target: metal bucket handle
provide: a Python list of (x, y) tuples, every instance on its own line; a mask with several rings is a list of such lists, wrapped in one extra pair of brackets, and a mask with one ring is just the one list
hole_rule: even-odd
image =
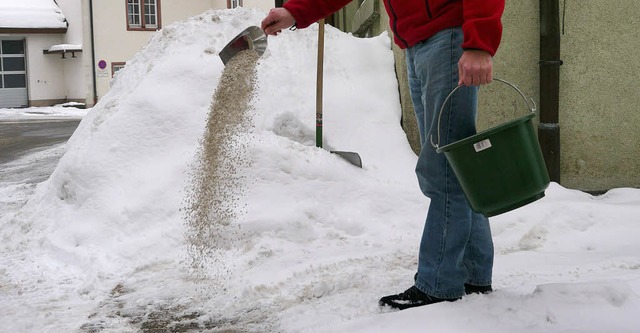
[[(532, 97), (528, 99), (524, 94), (518, 87), (511, 83), (505, 80), (497, 78), (493, 78), (493, 80), (501, 82), (506, 84), (510, 86), (516, 90), (523, 98), (525, 102), (526, 106), (532, 113), (536, 113), (536, 106), (535, 102)], [(433, 142), (433, 133), (430, 137), (431, 144), (435, 149), (439, 148), (440, 142), (440, 129), (441, 117), (446, 104), (450, 98), (462, 85), (459, 85), (453, 89), (448, 95), (443, 103), (439, 113), (438, 120), (438, 125), (437, 130), (438, 136), (438, 140), (437, 144)]]

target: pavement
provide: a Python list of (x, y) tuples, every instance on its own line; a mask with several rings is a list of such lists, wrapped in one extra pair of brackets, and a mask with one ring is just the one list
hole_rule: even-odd
[(22, 206), (38, 184), (44, 181), (50, 176), (64, 152), (64, 144), (73, 133), (79, 124), (80, 119), (38, 119), (0, 120), (0, 213), (14, 210), (18, 207)]
[(80, 119), (23, 119), (25, 120), (0, 121), (0, 166), (13, 160), (35, 149), (47, 147), (60, 143), (66, 142), (78, 126)]

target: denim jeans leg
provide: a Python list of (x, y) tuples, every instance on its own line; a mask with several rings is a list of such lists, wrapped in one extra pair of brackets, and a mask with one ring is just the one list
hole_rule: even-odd
[(439, 154), (431, 144), (431, 137), (442, 146), (474, 134), (477, 104), (477, 87), (462, 87), (451, 97), (444, 108), (438, 125), (439, 113), (447, 95), (458, 85), (458, 61), (462, 54), (461, 44), (463, 37), (461, 28), (445, 29), (426, 41), (407, 49), (407, 57), (409, 84), (418, 123), (422, 147), (416, 168), (416, 172), (421, 190), (430, 200), (420, 247), (416, 287), (429, 295), (441, 298), (456, 298), (464, 295), (464, 283), (487, 285), (491, 283), (493, 260), (493, 246), (488, 219), (482, 215), (472, 211), (461, 187), (444, 154)]

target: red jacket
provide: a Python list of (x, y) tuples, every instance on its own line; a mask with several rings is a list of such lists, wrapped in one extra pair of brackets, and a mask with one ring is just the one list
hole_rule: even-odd
[[(385, 6), (390, 19), (390, 25), (393, 32), (395, 43), (402, 48), (410, 47), (429, 38), (441, 30), (451, 27), (462, 26), (464, 34), (464, 41), (462, 45), (463, 49), (478, 49), (487, 51), (493, 56), (496, 52), (500, 43), (502, 32), (501, 18), (506, 0), (383, 0)], [(317, 21), (335, 12), (350, 2), (352, 0), (290, 0), (283, 5), (295, 17), (297, 28), (305, 28)]]

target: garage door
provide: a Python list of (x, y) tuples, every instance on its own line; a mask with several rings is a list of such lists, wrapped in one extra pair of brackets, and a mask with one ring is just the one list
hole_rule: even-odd
[(24, 40), (9, 40), (5, 39), (0, 41), (0, 107), (4, 108), (11, 107), (24, 107), (28, 106), (27, 84), (25, 50), (25, 44)]

